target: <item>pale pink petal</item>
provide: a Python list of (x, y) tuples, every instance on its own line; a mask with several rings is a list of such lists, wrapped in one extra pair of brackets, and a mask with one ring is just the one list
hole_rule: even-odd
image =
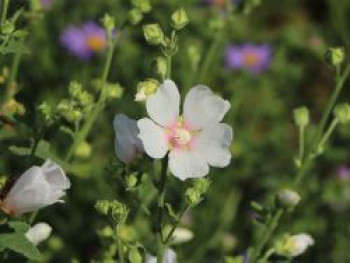
[(146, 104), (147, 111), (150, 117), (158, 124), (164, 127), (174, 124), (177, 120), (179, 116), (180, 95), (178, 89), (176, 85), (173, 81), (169, 80), (165, 80), (163, 84), (159, 87), (156, 93), (148, 98)]
[(138, 127), (140, 131), (139, 137), (142, 141), (145, 152), (151, 157), (155, 159), (159, 159), (164, 157), (169, 149), (165, 131), (162, 127), (156, 124), (151, 120), (147, 118), (143, 118), (137, 122)]
[(204, 156), (206, 160), (211, 166), (223, 168), (230, 164), (231, 158), (230, 146), (233, 136), (233, 132), (231, 127), (227, 124), (219, 123), (205, 128), (199, 133), (195, 143), (196, 151), (198, 151)]
[(209, 166), (207, 162), (200, 152), (196, 151), (182, 150), (172, 150), (169, 155), (169, 169), (173, 175), (181, 180), (185, 180), (189, 178), (198, 178), (203, 177), (209, 173)]
[(51, 191), (69, 189), (71, 184), (69, 180), (66, 176), (63, 170), (60, 166), (53, 162), (49, 159), (48, 158), (42, 166), (42, 169), (45, 177), (47, 181), (48, 181), (50, 185)]
[(200, 129), (213, 124), (218, 123), (222, 120), (224, 116), (230, 108), (230, 103), (218, 96), (213, 94), (211, 90), (207, 87), (203, 85), (197, 85), (189, 91), (185, 99), (184, 106), (184, 111), (183, 113), (185, 121), (194, 128)]

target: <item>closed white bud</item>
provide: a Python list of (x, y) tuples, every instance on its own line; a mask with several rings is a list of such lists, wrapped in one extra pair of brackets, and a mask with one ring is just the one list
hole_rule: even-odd
[[(171, 249), (165, 249), (164, 253), (163, 262), (164, 263), (176, 263), (176, 253)], [(146, 257), (145, 263), (157, 263), (157, 257), (147, 254)]]
[(6, 213), (16, 215), (34, 211), (57, 202), (64, 202), (60, 200), (65, 194), (65, 190), (70, 189), (70, 182), (69, 180), (60, 166), (48, 159), (41, 167), (33, 166), (20, 176), (1, 203), (1, 207)]
[(279, 191), (277, 195), (277, 198), (278, 204), (285, 208), (293, 208), (299, 203), (301, 199), (300, 195), (296, 192), (292, 190), (288, 189), (284, 189), (280, 191)]
[(37, 245), (47, 239), (48, 239), (52, 231), (52, 230), (51, 226), (46, 223), (42, 222), (40, 223), (38, 223), (33, 226), (27, 231), (25, 235), (27, 239), (35, 245)]

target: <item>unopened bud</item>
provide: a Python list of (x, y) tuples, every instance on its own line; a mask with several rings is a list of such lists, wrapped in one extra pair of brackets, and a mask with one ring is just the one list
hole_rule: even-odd
[(142, 12), (138, 9), (135, 8), (131, 10), (128, 13), (128, 19), (129, 21), (132, 25), (136, 25), (140, 23), (143, 18), (143, 16)]
[(151, 5), (149, 0), (132, 0), (132, 3), (134, 7), (138, 9), (143, 13), (149, 13), (147, 12), (151, 11)]
[(181, 30), (183, 28), (189, 23), (189, 19), (187, 14), (184, 8), (181, 8), (179, 9), (173, 13), (171, 17), (172, 23), (173, 28), (177, 30)]
[(50, 235), (52, 231), (52, 230), (51, 226), (46, 223), (37, 223), (27, 231), (25, 235), (27, 239), (35, 245), (37, 245), (48, 238)]
[(109, 34), (111, 34), (115, 28), (115, 22), (114, 18), (109, 15), (110, 14), (105, 14), (102, 20), (102, 22), (104, 26), (104, 27)]
[(314, 244), (314, 240), (313, 239), (310, 235), (303, 233), (295, 235), (286, 234), (280, 238), (274, 243), (274, 247), (273, 247), (276, 253), (276, 254), (287, 257), (294, 257), (298, 256), (302, 254), (306, 251), (308, 247)]
[(288, 189), (284, 189), (280, 191), (279, 191), (277, 195), (277, 200), (278, 204), (284, 208), (288, 209), (293, 208), (299, 203), (301, 199), (300, 195), (296, 192), (292, 190)]
[(164, 35), (162, 30), (159, 24), (150, 24), (143, 26), (144, 37), (149, 44), (156, 45), (163, 43), (164, 39)]
[(127, 176), (126, 179), (126, 184), (128, 188), (129, 189), (130, 189), (134, 188), (137, 184), (138, 180), (136, 174), (131, 174)]
[(294, 120), (297, 126), (302, 127), (304, 127), (308, 125), (309, 123), (309, 112), (308, 108), (304, 107), (300, 107), (294, 110)]
[(110, 212), (113, 219), (117, 224), (122, 224), (125, 222), (128, 215), (129, 211), (125, 205), (116, 200), (110, 203)]
[(82, 158), (88, 158), (91, 154), (91, 148), (90, 144), (85, 141), (81, 142), (77, 147), (75, 152), (75, 156)]
[(140, 82), (139, 83), (137, 87), (137, 93), (135, 96), (135, 101), (146, 101), (148, 97), (152, 95), (157, 91), (159, 84), (157, 80), (153, 79), (147, 79), (147, 80)]
[(11, 34), (15, 29), (15, 27), (13, 23), (11, 21), (7, 20), (2, 24), (1, 32), (2, 34), (7, 35)]
[(110, 202), (106, 200), (100, 200), (98, 201), (97, 201), (95, 205), (95, 209), (101, 214), (103, 215), (107, 215), (109, 213), (110, 209)]
[(350, 105), (347, 103), (342, 103), (344, 104), (337, 105), (334, 110), (335, 117), (336, 117), (338, 121), (342, 124), (345, 124), (349, 122), (350, 120)]
[(339, 65), (343, 62), (344, 58), (345, 58), (344, 49), (340, 47), (336, 47), (334, 48), (330, 48), (327, 50), (325, 55), (327, 62), (334, 66)]

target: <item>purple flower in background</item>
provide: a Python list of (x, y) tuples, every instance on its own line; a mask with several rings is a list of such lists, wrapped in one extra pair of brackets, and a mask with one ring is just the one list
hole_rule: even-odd
[(61, 42), (64, 47), (73, 55), (82, 60), (87, 60), (91, 58), (95, 54), (102, 51), (106, 48), (106, 38), (107, 36), (105, 30), (100, 26), (94, 22), (87, 22), (80, 27), (74, 26), (70, 26), (65, 29), (61, 35)]
[(346, 165), (342, 165), (338, 166), (336, 171), (337, 177), (338, 179), (343, 180), (349, 180), (350, 178), (350, 167)]
[(226, 62), (227, 67), (233, 69), (245, 69), (249, 71), (254, 74), (258, 74), (265, 70), (269, 67), (271, 59), (271, 48), (268, 44), (262, 45), (244, 44), (242, 45), (231, 45), (227, 47), (225, 56)]
[[(205, 3), (218, 6), (223, 7), (225, 6), (227, 0), (203, 0), (204, 2)], [(238, 4), (243, 0), (231, 0), (233, 4)]]
[(48, 9), (52, 6), (54, 0), (40, 0), (40, 1), (42, 8), (47, 10)]

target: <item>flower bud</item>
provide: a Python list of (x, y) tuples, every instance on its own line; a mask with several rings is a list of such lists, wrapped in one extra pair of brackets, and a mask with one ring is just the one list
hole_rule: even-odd
[(23, 105), (24, 104), (22, 104), (18, 102), (14, 99), (11, 99), (5, 103), (3, 107), (5, 113), (9, 114), (13, 114), (24, 115), (26, 111)]
[(104, 26), (104, 27), (109, 34), (111, 34), (115, 28), (115, 22), (114, 18), (109, 15), (110, 14), (105, 14), (102, 20), (102, 22)]
[(110, 213), (114, 221), (118, 224), (122, 224), (125, 222), (128, 215), (129, 211), (125, 205), (116, 200), (115, 200), (110, 203)]
[(201, 200), (201, 194), (199, 192), (192, 188), (188, 188), (190, 189), (187, 189), (185, 194), (186, 196), (187, 203), (188, 203), (190, 207), (193, 207), (197, 205)]
[(149, 0), (132, 0), (132, 4), (135, 8), (139, 9), (142, 13), (149, 13), (147, 12), (151, 11), (151, 5)]
[[(188, 242), (193, 239), (194, 235), (192, 231), (186, 228), (181, 227), (177, 227), (174, 231), (172, 236), (173, 238), (172, 243), (177, 244), (184, 243)], [(167, 226), (164, 228), (164, 232), (167, 236), (169, 234), (172, 228), (173, 227)]]
[(52, 231), (52, 230), (51, 226), (46, 223), (37, 223), (28, 230), (25, 235), (28, 240), (35, 245), (37, 245), (48, 238), (50, 235)]
[(347, 103), (342, 103), (344, 104), (337, 105), (334, 110), (334, 114), (337, 119), (341, 124), (345, 124), (349, 122), (350, 120), (350, 105)]
[(38, 108), (45, 121), (50, 121), (53, 117), (53, 110), (51, 106), (46, 103), (48, 102), (42, 102), (44, 103), (40, 104)]
[(142, 12), (138, 9), (135, 8), (131, 10), (128, 13), (128, 19), (129, 21), (132, 25), (136, 25), (140, 23), (143, 18), (143, 16)]
[(109, 213), (110, 207), (110, 202), (106, 200), (101, 200), (97, 201), (95, 205), (95, 209), (102, 215), (107, 215)]
[(344, 49), (340, 47), (335, 47), (337, 48), (330, 48), (327, 50), (325, 55), (327, 62), (334, 66), (340, 65), (343, 61), (345, 57), (344, 50)]
[(153, 79), (145, 79), (147, 80), (138, 83), (137, 90), (138, 90), (136, 95), (135, 96), (135, 101), (146, 101), (148, 97), (152, 95), (157, 91), (159, 84), (157, 80)]
[(288, 189), (284, 189), (280, 191), (279, 191), (277, 195), (277, 201), (280, 206), (287, 209), (293, 208), (299, 203), (301, 199), (300, 195), (296, 192), (292, 190)]
[(177, 30), (181, 30), (183, 28), (189, 23), (189, 19), (187, 14), (184, 8), (180, 8), (172, 14), (171, 18), (172, 22), (172, 27)]
[(90, 144), (85, 141), (81, 142), (77, 147), (75, 152), (75, 156), (82, 158), (88, 158), (91, 154), (91, 148)]
[(72, 98), (77, 98), (81, 95), (82, 91), (82, 87), (81, 83), (80, 83), (76, 81), (71, 81), (69, 85), (69, 93)]
[(194, 189), (196, 189), (201, 195), (205, 193), (206, 193), (209, 188), (211, 183), (209, 179), (202, 178), (200, 179), (195, 180), (194, 185)]
[(7, 35), (11, 34), (15, 29), (15, 27), (13, 23), (11, 21), (7, 20), (2, 24), (1, 32), (2, 34)]
[(294, 120), (297, 126), (302, 127), (306, 127), (309, 123), (309, 112), (308, 108), (304, 107), (300, 107), (294, 110)]
[(164, 35), (162, 30), (159, 24), (149, 24), (144, 26), (143, 27), (144, 36), (147, 42), (152, 45), (158, 45), (164, 42)]
[(126, 184), (128, 189), (131, 189), (135, 187), (138, 181), (137, 177), (135, 173), (131, 174), (126, 177)]
[(310, 235), (304, 233), (300, 233), (302, 234), (292, 235), (286, 234), (279, 239), (275, 242), (274, 247), (276, 254), (287, 257), (294, 257), (298, 256), (302, 254), (306, 251), (308, 247), (314, 244), (314, 240), (313, 239)]

